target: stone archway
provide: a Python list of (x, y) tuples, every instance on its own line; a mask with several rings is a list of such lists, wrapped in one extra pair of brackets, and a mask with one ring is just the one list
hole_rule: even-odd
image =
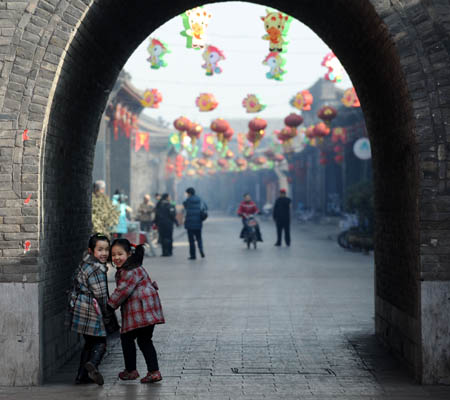
[[(38, 384), (68, 358), (75, 345), (63, 330), (64, 292), (70, 272), (79, 259), (90, 229), (90, 205), (91, 175), (98, 124), (110, 90), (120, 70), (135, 48), (155, 29), (169, 19), (198, 3), (174, 1), (168, 7), (158, 2), (105, 0), (31, 0), (28, 4), (5, 1), (0, 7), (0, 80), (0, 178), (3, 186), (0, 192), (0, 302), (5, 323), (1, 338), (7, 349), (2, 355), (0, 384), (15, 385)], [(446, 237), (450, 231), (447, 142), (450, 99), (448, 20), (450, 6), (431, 0), (385, 2), (380, 0), (305, 0), (295, 3), (282, 0), (268, 0), (264, 4), (284, 11), (308, 25), (333, 49), (349, 73), (360, 97), (372, 143), (377, 217), (376, 248), (376, 333), (403, 361), (421, 383), (435, 383), (450, 376), (446, 353), (450, 340), (448, 289), (450, 285), (450, 248)], [(28, 128), (30, 140), (22, 142), (21, 133)], [(31, 251), (24, 254), (24, 241), (30, 241)], [(31, 193), (31, 202), (23, 202)]]

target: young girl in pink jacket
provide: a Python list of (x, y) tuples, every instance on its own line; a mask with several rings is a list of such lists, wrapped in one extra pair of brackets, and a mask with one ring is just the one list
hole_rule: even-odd
[(108, 301), (108, 305), (114, 309), (121, 307), (122, 322), (121, 335), (121, 341), (125, 364), (125, 370), (119, 373), (119, 379), (124, 380), (135, 380), (140, 376), (136, 368), (136, 352), (135, 339), (144, 356), (148, 371), (145, 377), (141, 379), (141, 383), (153, 383), (162, 379), (158, 364), (157, 355), (152, 340), (155, 324), (161, 324), (165, 322), (156, 283), (152, 281), (142, 264), (144, 253), (144, 249), (142, 245), (137, 246), (134, 251), (128, 239), (117, 239), (111, 245), (111, 258), (117, 269), (115, 277), (117, 286)]

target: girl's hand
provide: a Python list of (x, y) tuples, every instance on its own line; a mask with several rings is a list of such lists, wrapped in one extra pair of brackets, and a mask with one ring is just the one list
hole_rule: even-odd
[(152, 285), (156, 290), (160, 290), (159, 289), (158, 285), (156, 281), (152, 281)]

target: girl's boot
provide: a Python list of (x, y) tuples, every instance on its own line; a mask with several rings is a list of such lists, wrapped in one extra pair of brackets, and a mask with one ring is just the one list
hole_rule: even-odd
[(89, 361), (85, 365), (86, 370), (88, 371), (88, 375), (93, 381), (99, 385), (103, 385), (104, 381), (103, 377), (99, 371), (98, 372), (98, 367), (103, 357), (106, 352), (106, 344), (102, 343), (98, 343), (93, 346), (90, 357)]
[(75, 384), (93, 383), (93, 381), (89, 378), (87, 370), (86, 371), (85, 365), (89, 360), (91, 351), (84, 348), (83, 348), (80, 359), (80, 363), (77, 375), (75, 379)]

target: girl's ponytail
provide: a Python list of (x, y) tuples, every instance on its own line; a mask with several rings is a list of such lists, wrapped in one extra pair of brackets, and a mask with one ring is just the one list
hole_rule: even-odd
[(141, 266), (143, 262), (145, 251), (144, 246), (142, 245), (137, 245), (133, 253), (130, 258), (130, 265), (132, 265)]

